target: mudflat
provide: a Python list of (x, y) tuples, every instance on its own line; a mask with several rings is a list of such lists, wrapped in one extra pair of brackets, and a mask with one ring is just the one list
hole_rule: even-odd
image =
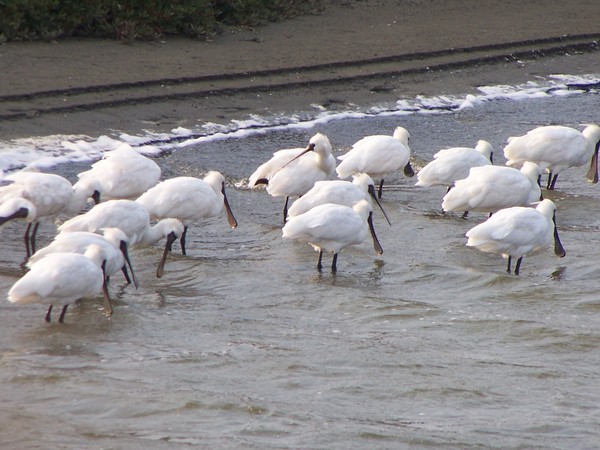
[(599, 30), (597, 26), (597, 4), (593, 1), (566, 2), (559, 0), (523, 1), (411, 0), (343, 1), (331, 0), (320, 13), (253, 28), (227, 28), (207, 41), (168, 35), (157, 41), (126, 44), (111, 40), (67, 38), (54, 42), (6, 43), (0, 46), (0, 139), (53, 134), (87, 134), (93, 136), (119, 131), (134, 133), (142, 130), (167, 131), (179, 126), (192, 127), (208, 122), (224, 123), (257, 114), (314, 110), (316, 104), (341, 109), (423, 94), (467, 93), (482, 85), (521, 83), (554, 73), (596, 73), (600, 71)]

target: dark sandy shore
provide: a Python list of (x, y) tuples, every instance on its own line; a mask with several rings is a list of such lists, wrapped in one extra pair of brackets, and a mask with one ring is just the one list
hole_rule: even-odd
[(119, 130), (134, 134), (142, 130), (167, 131), (178, 126), (191, 127), (210, 121), (224, 123), (254, 114), (312, 110), (315, 103), (344, 108), (352, 104), (367, 105), (420, 94), (470, 92), (480, 85), (520, 83), (553, 73), (600, 72), (598, 5), (594, 0), (539, 0), (534, 2), (483, 0), (400, 0), (348, 1), (330, 1), (324, 12), (254, 29), (228, 29), (208, 42), (168, 36), (159, 41), (124, 44), (111, 40), (69, 39), (53, 43), (12, 43), (0, 45), (0, 139), (63, 133), (82, 133), (94, 136)]

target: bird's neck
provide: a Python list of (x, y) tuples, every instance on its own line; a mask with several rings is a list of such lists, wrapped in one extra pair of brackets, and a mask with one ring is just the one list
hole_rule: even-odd
[(147, 227), (143, 234), (138, 242), (138, 245), (143, 246), (148, 246), (152, 245), (156, 243), (166, 236), (161, 222), (160, 222), (152, 226)]

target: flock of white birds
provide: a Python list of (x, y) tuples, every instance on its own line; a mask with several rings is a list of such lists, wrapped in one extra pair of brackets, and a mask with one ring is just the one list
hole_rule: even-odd
[[(74, 185), (60, 175), (24, 171), (6, 175), (0, 181), (0, 225), (15, 219), (26, 220), (25, 242), (28, 270), (8, 291), (8, 301), (19, 304), (38, 303), (49, 305), (45, 318), (49, 323), (53, 305), (63, 306), (58, 322), (63, 322), (68, 305), (82, 298), (104, 294), (106, 316), (113, 313), (106, 285), (108, 277), (122, 271), (128, 283), (138, 284), (128, 251), (129, 246), (150, 246), (165, 238), (166, 243), (156, 274), (161, 277), (173, 243), (178, 239), (185, 256), (187, 227), (201, 220), (220, 215), (225, 209), (230, 227), (235, 228), (237, 223), (226, 196), (224, 176), (212, 170), (204, 178), (178, 177), (161, 181), (161, 168), (124, 143), (80, 175)], [(600, 143), (600, 126), (588, 125), (582, 132), (566, 126), (545, 126), (536, 128), (522, 136), (509, 138), (504, 150), (507, 166), (494, 166), (492, 144), (482, 140), (473, 148), (460, 147), (441, 150), (417, 175), (417, 186), (443, 185), (448, 188), (442, 203), (442, 210), (461, 212), (465, 217), (470, 210), (490, 213), (489, 219), (467, 231), (467, 245), (489, 253), (499, 254), (508, 259), (507, 272), (511, 273), (511, 261), (516, 258), (514, 273), (518, 275), (523, 257), (552, 247), (559, 258), (565, 255), (555, 224), (555, 204), (542, 196), (540, 185), (542, 173), (548, 172), (547, 190), (554, 189), (558, 176), (564, 169), (589, 164), (588, 181), (598, 182), (598, 154)], [(386, 176), (402, 170), (406, 176), (413, 176), (408, 130), (398, 126), (392, 135), (364, 136), (336, 163), (328, 137), (318, 132), (310, 140), (307, 147), (277, 151), (249, 177), (248, 186), (254, 188), (264, 184), (268, 193), (275, 197), (286, 197), (283, 212), (283, 237), (308, 243), (319, 252), (317, 267), (321, 271), (323, 252), (333, 253), (332, 272), (337, 270), (338, 253), (347, 246), (360, 244), (371, 236), (376, 254), (384, 253), (375, 233), (372, 218), (374, 201), (389, 221), (380, 201)], [(51, 221), (64, 214), (72, 217), (60, 225), (52, 244), (36, 250), (36, 233), (40, 222)], [(91, 199), (96, 205), (81, 214)], [(290, 207), (289, 198), (297, 198)], [(374, 179), (380, 181), (376, 191)]]

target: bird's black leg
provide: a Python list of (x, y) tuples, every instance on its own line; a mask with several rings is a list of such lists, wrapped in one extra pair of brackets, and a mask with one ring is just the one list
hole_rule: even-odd
[(554, 190), (558, 175), (559, 174), (557, 174), (552, 177), (552, 181), (548, 189), (550, 190)]
[(317, 268), (320, 272), (322, 269), (322, 257), (323, 253), (321, 249), (319, 252), (318, 262), (317, 264)]
[(384, 183), (384, 179), (382, 178), (380, 182), (380, 184), (378, 190), (378, 198), (381, 199), (382, 197), (382, 192)]
[(331, 269), (332, 273), (336, 273), (337, 271), (337, 260), (338, 254), (336, 253), (334, 253), (332, 263)]
[(23, 235), (25, 245), (26, 247), (26, 251), (27, 259), (31, 256), (30, 237), (30, 233), (32, 225), (32, 224), (33, 223), (29, 222), (26, 229), (24, 236)]
[(510, 255), (508, 258), (507, 269), (507, 273), (510, 274), (511, 272), (511, 266), (512, 258)]
[(45, 319), (46, 322), (50, 322), (51, 320), (51, 313), (53, 306), (54, 305), (50, 305), (48, 309), (46, 314)]
[(519, 275), (519, 272), (521, 264), (523, 257), (519, 257), (517, 261), (514, 272), (516, 274), (514, 275)]
[(32, 254), (36, 252), (36, 237), (39, 226), (39, 222), (35, 222), (31, 235), (31, 241), (30, 239), (31, 245), (31, 252)]
[(287, 219), (288, 209), (289, 196), (286, 196), (286, 198), (283, 211), (283, 223), (285, 224)]
[(188, 226), (184, 226), (184, 230), (180, 238), (180, 246), (181, 244), (182, 255), (186, 256), (186, 251), (185, 247), (187, 230), (188, 230)]
[[(131, 278), (130, 278), (126, 264), (122, 266), (122, 272), (126, 280), (127, 285), (128, 284), (131, 284)], [(107, 275), (106, 279), (108, 283), (109, 280), (109, 277)]]
[(64, 305), (59, 318), (59, 323), (64, 323), (64, 319), (68, 306), (69, 305)]

